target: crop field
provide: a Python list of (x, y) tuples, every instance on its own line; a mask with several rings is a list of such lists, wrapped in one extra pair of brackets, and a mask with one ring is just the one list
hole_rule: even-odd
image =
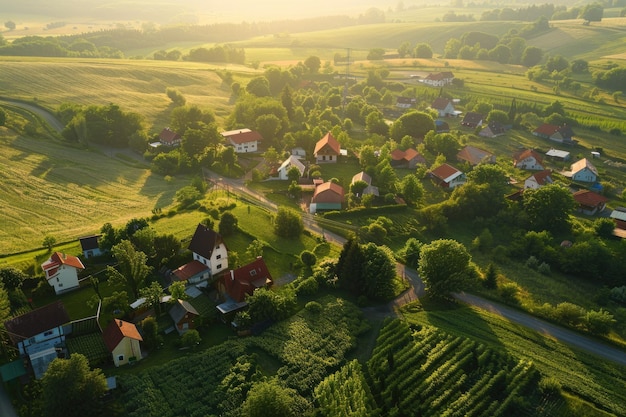
[(626, 369), (621, 366), (601, 360), (594, 356), (558, 342), (551, 338), (509, 322), (494, 314), (470, 307), (460, 307), (449, 309), (436, 308), (424, 310), (419, 304), (415, 303), (402, 308), (403, 315), (409, 323), (434, 326), (450, 334), (471, 338), (497, 351), (506, 352), (513, 357), (526, 359), (532, 362), (539, 372), (544, 376), (556, 378), (565, 390), (602, 409), (623, 416), (626, 412)]
[(4, 197), (0, 201), (0, 254), (7, 254), (40, 247), (45, 234), (53, 236), (60, 242), (74, 240), (79, 237), (94, 233), (106, 222), (119, 226), (132, 218), (149, 216), (152, 209), (156, 207), (165, 208), (171, 205), (176, 191), (189, 180), (175, 179), (169, 182), (145, 169), (140, 168), (92, 149), (78, 149), (53, 140), (31, 138), (17, 135), (5, 128), (0, 128), (0, 145), (4, 150), (0, 155), (0, 191)]

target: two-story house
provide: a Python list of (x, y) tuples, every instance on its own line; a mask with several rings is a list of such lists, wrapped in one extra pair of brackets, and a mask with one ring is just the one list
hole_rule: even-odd
[(44, 262), (41, 266), (45, 274), (48, 284), (54, 288), (56, 295), (79, 287), (78, 273), (83, 270), (86, 269), (78, 257), (58, 252), (54, 252), (48, 260)]
[(196, 284), (208, 280), (217, 274), (228, 268), (228, 250), (224, 241), (221, 235), (215, 231), (202, 224), (198, 224), (188, 248), (193, 254), (193, 260), (172, 272), (173, 279), (184, 282), (188, 284)]

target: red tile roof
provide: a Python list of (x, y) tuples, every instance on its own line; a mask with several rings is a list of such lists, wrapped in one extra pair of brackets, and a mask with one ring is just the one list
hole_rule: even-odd
[(519, 162), (524, 160), (532, 156), (535, 159), (537, 163), (541, 164), (543, 160), (541, 155), (535, 151), (531, 149), (527, 149), (516, 153), (513, 157), (514, 161)]
[(224, 286), (228, 294), (234, 301), (239, 302), (245, 301), (245, 295), (252, 295), (255, 289), (264, 287), (272, 284), (272, 277), (262, 257), (258, 257), (256, 260), (235, 270), (231, 270), (229, 274), (224, 274), (222, 279), (224, 280)]
[(52, 329), (70, 322), (69, 316), (61, 300), (44, 306), (14, 318), (5, 322), (5, 327), (14, 343), (32, 337), (48, 330)]
[(448, 164), (444, 163), (435, 169), (431, 171), (431, 174), (436, 177), (443, 181), (444, 181), (451, 176), (457, 173), (462, 172), (460, 171), (454, 167)]
[(117, 347), (124, 337), (127, 337), (135, 340), (144, 341), (139, 333), (135, 324), (121, 320), (115, 319), (106, 328), (103, 333), (104, 342), (111, 353)]
[(181, 139), (180, 135), (173, 131), (169, 128), (164, 128), (161, 132), (159, 136), (159, 139), (161, 143), (166, 143), (171, 144)]
[(51, 277), (56, 271), (51, 270), (58, 268), (63, 265), (67, 265), (75, 268), (80, 270), (84, 270), (85, 268), (80, 259), (74, 256), (58, 252), (54, 252), (48, 260), (41, 265), (42, 269), (47, 272), (48, 277)]
[(330, 181), (318, 185), (317, 187), (316, 187), (311, 201), (314, 203), (327, 202), (332, 202), (334, 203), (342, 201), (344, 196), (344, 192), (343, 188), (339, 185)]
[(329, 131), (324, 137), (317, 142), (314, 150), (314, 154), (318, 154), (320, 151), (326, 147), (328, 147), (335, 153), (333, 154), (339, 155), (341, 150), (339, 142), (338, 142)]
[(559, 126), (552, 125), (548, 124), (543, 124), (537, 128), (532, 132), (547, 136), (550, 136), (559, 131)]
[(235, 144), (241, 144), (253, 142), (257, 141), (261, 141), (264, 139), (259, 132), (255, 131), (250, 131), (246, 129), (239, 132), (236, 132), (227, 136), (228, 140)]
[(587, 190), (579, 190), (573, 194), (574, 200), (581, 205), (588, 207), (596, 207), (609, 201), (607, 198), (601, 195), (591, 191)]
[(209, 269), (206, 265), (196, 260), (194, 260), (180, 267), (173, 271), (173, 274), (181, 281), (185, 281), (202, 272)]
[(550, 178), (552, 171), (550, 170), (544, 170), (531, 175), (531, 177), (534, 177), (536, 182), (540, 185), (544, 185), (547, 183), (545, 182), (551, 183), (551, 176)]

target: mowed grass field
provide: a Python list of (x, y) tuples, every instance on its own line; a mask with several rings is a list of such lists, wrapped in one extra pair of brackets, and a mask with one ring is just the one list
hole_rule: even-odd
[(59, 242), (74, 240), (81, 236), (97, 232), (104, 223), (109, 222), (118, 228), (131, 218), (149, 216), (152, 209), (157, 207), (165, 209), (173, 204), (176, 191), (190, 181), (186, 178), (174, 178), (170, 181), (151, 173), (148, 169), (94, 150), (82, 150), (53, 140), (35, 139), (19, 135), (5, 128), (0, 128), (0, 146), (3, 150), (0, 157), (0, 256), (40, 247), (44, 236), (51, 235)]
[(228, 69), (245, 74), (251, 70), (241, 66), (213, 65), (197, 63), (144, 60), (104, 60), (94, 59), (1, 57), (2, 73), (0, 80), (0, 90), (3, 97), (33, 101), (51, 110), (55, 110), (63, 103), (76, 103), (84, 105), (107, 105), (111, 103), (118, 105), (125, 111), (132, 111), (143, 115), (148, 126), (156, 133), (169, 124), (169, 116), (173, 105), (165, 93), (167, 88), (175, 88), (184, 95), (188, 103), (211, 109), (220, 120), (228, 116), (232, 108), (230, 85), (226, 85), (217, 74), (216, 70)]

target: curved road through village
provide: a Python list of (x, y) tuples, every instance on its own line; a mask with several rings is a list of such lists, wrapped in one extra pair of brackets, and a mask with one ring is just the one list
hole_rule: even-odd
[[(454, 296), (460, 301), (491, 312), (536, 331), (616, 363), (626, 366), (626, 352), (617, 348), (556, 325), (546, 322), (526, 313), (496, 303), (471, 294), (459, 293)], [(251, 203), (260, 205), (271, 211), (276, 211), (276, 205), (254, 192), (245, 187), (243, 181), (220, 177), (205, 169), (205, 178), (217, 187), (222, 187), (250, 197)], [(412, 287), (392, 302), (383, 314), (394, 314), (395, 308), (414, 300), (424, 292), (424, 285), (416, 272), (402, 265), (398, 265), (398, 273), (410, 281)], [(4, 102), (13, 106), (18, 106), (39, 116), (52, 126), (56, 131), (61, 132), (64, 126), (53, 114), (37, 106), (18, 101), (0, 98), (0, 102)], [(315, 217), (307, 214), (304, 218), (305, 227), (318, 234), (323, 234), (326, 239), (341, 244), (345, 243), (345, 239), (329, 232), (320, 227), (316, 221)], [(16, 417), (7, 396), (0, 384), (0, 417)]]

